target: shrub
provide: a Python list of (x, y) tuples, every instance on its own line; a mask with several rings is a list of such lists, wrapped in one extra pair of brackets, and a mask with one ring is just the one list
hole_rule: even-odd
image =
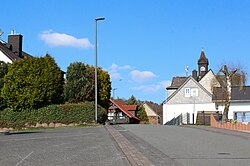
[[(75, 103), (77, 103), (85, 101), (94, 101), (95, 99), (95, 69), (93, 66), (85, 65), (84, 63), (80, 62), (73, 62), (75, 63), (71, 63), (67, 69), (66, 78), (67, 81), (64, 90), (64, 97), (66, 102)], [(98, 103), (103, 107), (108, 109), (111, 87), (110, 77), (109, 73), (100, 68), (98, 68)]]
[[(95, 113), (94, 102), (82, 102), (84, 103), (74, 104), (52, 105), (38, 109), (18, 111), (14, 111), (10, 109), (6, 109), (0, 112), (0, 127), (5, 127), (10, 128), (10, 127), (19, 129), (25, 127), (25, 124), (34, 125), (37, 123), (61, 123), (65, 124), (76, 123), (80, 124), (83, 123), (93, 123), (95, 118)], [(104, 108), (100, 107), (98, 109), (98, 122), (103, 124), (106, 120), (106, 111)]]
[(9, 64), (8, 72), (4, 79), (4, 86), (2, 90), (2, 96), (7, 103), (7, 106), (13, 110), (21, 110), (37, 108), (45, 106), (51, 104), (57, 104), (61, 103), (62, 99), (63, 89), (63, 84), (64, 84), (62, 72), (57, 65), (55, 61), (48, 53), (45, 57), (36, 58), (34, 57), (19, 61), (15, 61), (13, 64)]

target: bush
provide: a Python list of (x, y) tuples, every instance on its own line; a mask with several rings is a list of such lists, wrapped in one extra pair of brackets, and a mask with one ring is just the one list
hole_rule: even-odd
[(18, 111), (43, 107), (50, 104), (58, 104), (62, 102), (63, 88), (64, 82), (62, 72), (57, 65), (55, 61), (49, 54), (44, 57), (36, 58), (35, 57), (13, 62), (13, 64), (9, 64), (8, 72), (4, 79), (4, 85), (2, 90), (2, 94), (3, 99), (7, 102), (7, 106), (13, 110)]
[[(61, 123), (65, 124), (76, 123), (80, 124), (81, 123), (93, 123), (95, 119), (95, 113), (94, 102), (83, 102), (85, 103), (74, 104), (52, 105), (38, 109), (20, 111), (22, 112), (13, 111), (10, 109), (6, 109), (2, 111), (0, 111), (0, 127), (3, 127), (10, 128), (10, 127), (18, 129), (25, 127), (25, 124), (34, 125), (37, 123)], [(104, 108), (100, 107), (98, 109), (98, 123), (104, 123), (106, 120), (106, 111)]]
[[(71, 63), (67, 69), (66, 78), (66, 84), (64, 90), (64, 97), (66, 102), (75, 103), (77, 103), (85, 101), (94, 101), (95, 99), (95, 67), (87, 65), (81, 62), (73, 62), (75, 63)], [(102, 107), (107, 108), (109, 107), (109, 102), (111, 87), (110, 77), (109, 73), (100, 68), (98, 68), (98, 102)]]

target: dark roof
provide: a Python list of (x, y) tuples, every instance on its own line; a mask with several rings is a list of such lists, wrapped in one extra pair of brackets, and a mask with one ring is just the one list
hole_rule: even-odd
[(10, 60), (14, 61), (23, 59), (30, 58), (33, 56), (23, 51), (22, 52), (22, 58), (21, 58), (13, 52), (11, 50), (9, 44), (8, 44), (4, 42), (0, 41), (0, 49)]
[(24, 59), (33, 57), (33, 56), (23, 51), (22, 52), (22, 56)]
[(189, 78), (187, 77), (173, 77), (171, 85), (168, 87), (167, 86), (167, 90), (170, 89), (177, 89)]
[[(236, 86), (232, 87), (231, 101), (250, 101), (250, 86), (245, 86), (242, 88), (239, 86)], [(215, 87), (213, 93), (214, 91), (213, 100), (214, 101), (222, 101), (224, 100), (226, 96), (226, 92), (220, 87)]]
[(198, 60), (198, 64), (203, 63), (207, 63), (208, 64), (209, 63), (208, 60), (205, 55), (204, 51), (202, 50), (200, 57)]
[(16, 54), (11, 51), (6, 43), (0, 42), (0, 49), (9, 59), (13, 61), (18, 60), (22, 59), (16, 55)]
[[(130, 118), (132, 118), (136, 119), (140, 121), (141, 120), (130, 112), (128, 111), (132, 111), (127, 109), (131, 106), (127, 105), (123, 105), (117, 101), (113, 100), (114, 99), (109, 99), (110, 101), (111, 102), (117, 107)], [(111, 107), (108, 109), (110, 109), (115, 107)], [(134, 107), (133, 105), (132, 107)]]

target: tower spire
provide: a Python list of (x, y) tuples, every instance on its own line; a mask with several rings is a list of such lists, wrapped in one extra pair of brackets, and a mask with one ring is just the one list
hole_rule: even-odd
[(198, 60), (198, 74), (199, 74), (198, 78), (200, 79), (208, 72), (208, 68), (209, 62), (205, 55), (203, 48), (202, 47), (201, 55), (200, 53), (200, 58)]

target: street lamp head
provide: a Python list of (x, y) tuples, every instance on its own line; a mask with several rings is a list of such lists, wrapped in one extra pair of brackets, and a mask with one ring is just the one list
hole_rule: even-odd
[(95, 21), (105, 20), (105, 18), (103, 17), (99, 17), (101, 18), (95, 18)]

